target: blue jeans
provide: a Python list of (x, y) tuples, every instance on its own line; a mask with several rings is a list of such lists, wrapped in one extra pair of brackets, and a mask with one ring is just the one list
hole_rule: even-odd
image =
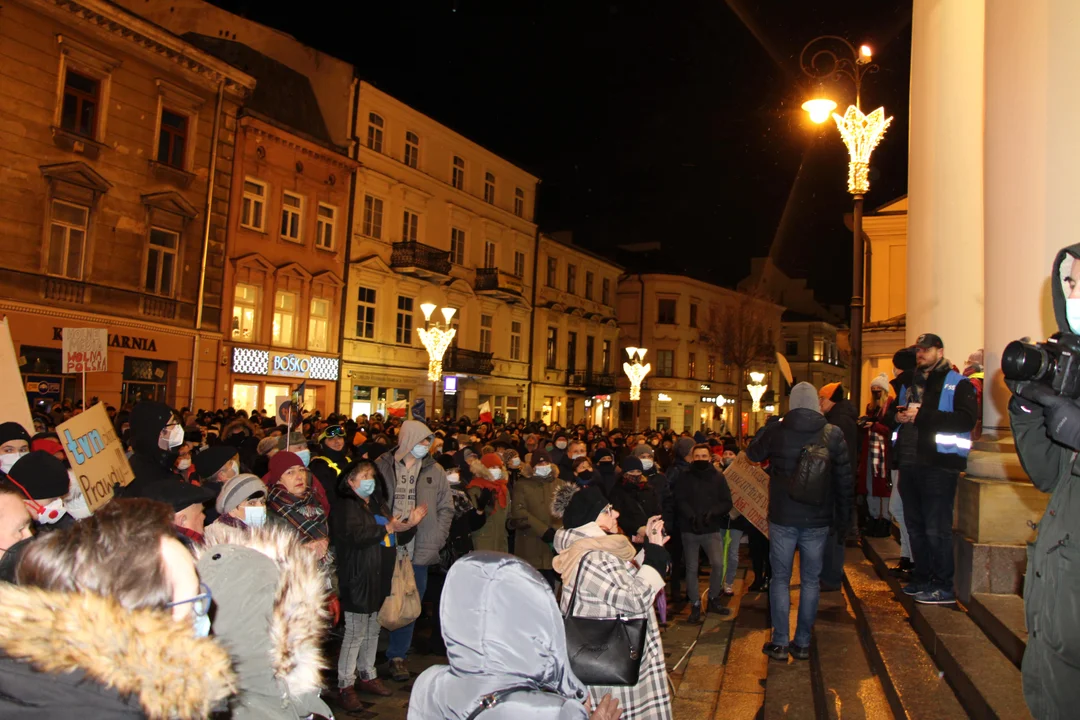
[(801, 528), (779, 525), (769, 522), (770, 558), (772, 578), (769, 590), (770, 612), (773, 630), (772, 643), (782, 646), (789, 645), (790, 585), (794, 556), (797, 547), (800, 555), (800, 595), (794, 644), (803, 647), (809, 647), (820, 595), (819, 580), (829, 531), (829, 527), (811, 528)]
[[(411, 646), (415, 622), (389, 633), (389, 643), (386, 653), (387, 660), (404, 659)], [(422, 602), (426, 591), (428, 578), (428, 566), (412, 564), (418, 593)]]
[(959, 471), (926, 466), (900, 468), (900, 493), (914, 567), (912, 571), (913, 582), (953, 593), (954, 553), (952, 533), (953, 511)]

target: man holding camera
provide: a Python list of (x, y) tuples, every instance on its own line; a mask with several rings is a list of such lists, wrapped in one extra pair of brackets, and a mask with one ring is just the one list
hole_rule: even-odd
[(945, 359), (942, 339), (936, 335), (927, 333), (918, 337), (915, 346), (917, 364), (909, 384), (899, 387), (898, 403), (887, 411), (884, 424), (893, 430), (893, 443), (900, 474), (900, 491), (913, 559), (912, 580), (902, 591), (922, 604), (955, 604), (952, 530), (953, 510), (959, 474), (966, 469), (966, 460), (971, 448), (971, 432), (979, 418), (975, 387)]
[(1007, 385), (1013, 394), (1008, 407), (1017, 450), (1024, 469), (1037, 489), (1051, 494), (1045, 513), (1037, 527), (1037, 540), (1028, 546), (1028, 561), (1023, 592), (1028, 638), (1022, 665), (1024, 697), (1034, 719), (1074, 717), (1080, 704), (1080, 460), (1080, 407), (1076, 399), (1075, 350), (1080, 340), (1080, 244), (1062, 250), (1054, 261), (1051, 285), (1055, 315), (1062, 335), (1040, 348), (1012, 342), (1001, 359)]

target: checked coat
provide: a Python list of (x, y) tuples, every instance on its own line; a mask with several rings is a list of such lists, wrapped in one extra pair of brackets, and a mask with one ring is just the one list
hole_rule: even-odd
[[(672, 714), (663, 650), (654, 605), (657, 594), (664, 588), (663, 578), (650, 567), (641, 565), (642, 552), (631, 562), (625, 562), (608, 552), (594, 551), (584, 556), (581, 562), (580, 586), (577, 591), (573, 614), (580, 617), (613, 618), (620, 614), (630, 618), (648, 618), (644, 655), (637, 685), (612, 687), (592, 686), (588, 688), (595, 708), (607, 692), (617, 699), (622, 710), (622, 720), (671, 720)], [(557, 553), (565, 552), (575, 541), (606, 534), (594, 522), (577, 528), (558, 530), (553, 544)], [(564, 615), (569, 615), (569, 602), (574, 590), (575, 577), (569, 573), (562, 578), (561, 609)]]

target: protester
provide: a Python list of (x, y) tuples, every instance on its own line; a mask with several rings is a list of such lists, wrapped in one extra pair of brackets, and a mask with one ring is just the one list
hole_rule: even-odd
[(483, 526), (472, 533), (472, 542), (474, 550), (487, 550), (508, 553), (507, 527), (510, 499), (507, 472), (501, 456), (494, 453), (488, 453), (470, 463), (473, 476), (467, 491), (477, 511), (483, 513), (486, 519)]
[(264, 479), (268, 487), (267, 504), (269, 513), (287, 522), (302, 544), (327, 566), (332, 558), (329, 549), (329, 527), (326, 513), (317, 500), (313, 491), (309, 472), (298, 455), (290, 452), (280, 452), (271, 459), (269, 475)]
[(886, 504), (891, 491), (891, 482), (889, 464), (891, 446), (889, 429), (884, 423), (886, 412), (891, 401), (889, 380), (885, 373), (881, 373), (871, 381), (871, 399), (866, 408), (866, 413), (859, 421), (860, 438), (856, 482), (856, 493), (865, 497), (866, 509), (865, 534), (874, 537), (888, 537), (891, 525)]
[(565, 484), (559, 477), (557, 466), (546, 451), (538, 450), (531, 453), (531, 466), (527, 466), (516, 487), (512, 503), (511, 516), (514, 521), (516, 554), (540, 572), (554, 589), (559, 578), (551, 566), (554, 553), (551, 545), (556, 529), (561, 527), (559, 520), (552, 515), (551, 504), (557, 490)]
[(5, 422), (0, 425), (0, 473), (8, 473), (16, 461), (23, 455), (27, 454), (30, 450), (31, 438), (26, 429), (16, 422)]
[(321, 487), (329, 502), (331, 509), (340, 497), (337, 491), (339, 477), (342, 471), (350, 462), (346, 449), (345, 429), (340, 425), (332, 425), (323, 430), (319, 437), (319, 454), (311, 460), (308, 465), (309, 469)]
[(24, 502), (25, 497), (20, 489), (7, 480), (0, 479), (0, 582), (14, 582), (17, 563), (29, 540), (33, 539), (33, 520), (29, 509)]
[[(889, 513), (899, 529), (901, 555), (896, 566), (889, 569), (890, 575), (910, 583), (913, 564), (909, 535), (904, 517), (902, 499), (899, 492), (900, 482), (899, 463), (895, 443), (891, 443), (892, 449), (889, 455), (889, 469), (892, 486), (889, 502)], [(890, 383), (894, 396), (886, 410), (886, 418), (897, 402), (897, 397), (903, 387), (910, 386), (917, 361), (913, 346), (896, 351), (893, 357), (893, 378)]]
[[(213, 524), (222, 524), (240, 529), (259, 528), (267, 525), (269, 516), (266, 505), (266, 488), (261, 479), (254, 475), (245, 473), (233, 477), (226, 483), (217, 497), (215, 507), (218, 517)], [(280, 524), (281, 518), (274, 514), (272, 524)]]
[[(844, 387), (839, 383), (830, 383), (823, 386), (818, 392), (819, 408), (827, 423), (839, 428), (842, 432), (853, 471), (858, 462), (858, 412), (846, 396)], [(842, 588), (846, 535), (831, 534), (827, 541), (820, 581), (822, 591), (836, 592)], [(855, 530), (855, 523), (851, 523), (844, 533)]]
[(592, 457), (592, 463), (598, 477), (597, 481), (600, 489), (605, 496), (609, 496), (616, 483), (615, 460), (615, 456), (611, 449), (602, 448), (595, 451)]
[(174, 468), (179, 455), (179, 449), (184, 443), (185, 432), (174, 412), (164, 403), (144, 400), (136, 404), (130, 413), (130, 421), (133, 452), (129, 460), (135, 478), (120, 492), (126, 497), (146, 497), (144, 489), (157, 482), (167, 480), (184, 481)]
[(20, 489), (24, 494), (24, 501), (38, 528), (51, 529), (70, 526), (75, 520), (67, 514), (63, 499), (69, 493), (71, 481), (68, 471), (63, 462), (44, 450), (37, 450), (20, 456), (16, 463), (11, 466), (7, 474), (7, 481)]
[(648, 484), (648, 478), (644, 475), (641, 460), (630, 454), (621, 461), (620, 466), (622, 473), (619, 480), (611, 492), (609, 498), (612, 505), (620, 517), (620, 529), (638, 546), (644, 542), (644, 530), (650, 517), (661, 515), (661, 506), (659, 496)]

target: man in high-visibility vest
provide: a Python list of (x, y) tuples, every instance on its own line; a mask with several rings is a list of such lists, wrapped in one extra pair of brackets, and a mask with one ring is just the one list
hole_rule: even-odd
[(911, 582), (902, 590), (922, 604), (955, 604), (952, 526), (954, 500), (959, 476), (966, 468), (966, 460), (972, 445), (971, 437), (979, 412), (975, 386), (946, 360), (942, 339), (931, 332), (919, 336), (915, 344), (917, 364), (910, 384), (899, 387), (898, 402), (887, 411), (884, 424), (892, 430), (892, 440), (900, 471), (900, 491), (914, 564)]
[(350, 462), (346, 449), (345, 429), (341, 426), (336, 424), (328, 427), (319, 435), (319, 454), (310, 460), (309, 469), (324, 489), (331, 508), (335, 505), (338, 499), (337, 484), (341, 472)]

